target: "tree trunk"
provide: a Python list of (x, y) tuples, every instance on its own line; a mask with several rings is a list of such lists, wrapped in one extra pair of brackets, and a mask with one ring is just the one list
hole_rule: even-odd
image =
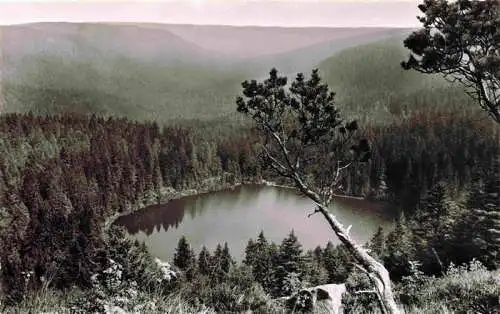
[(320, 207), (320, 211), (327, 220), (330, 225), (337, 236), (355, 258), (355, 259), (366, 271), (374, 283), (376, 290), (380, 296), (383, 309), (382, 309), (384, 313), (392, 314), (401, 313), (395, 301), (392, 289), (392, 282), (391, 284), (389, 273), (385, 267), (371, 256), (367, 252), (365, 249), (355, 243), (349, 236), (347, 232), (331, 213), (329, 213), (328, 209), (322, 205), (317, 205)]
[(354, 257), (359, 264), (367, 273), (374, 284), (381, 302), (382, 310), (384, 313), (393, 314), (397, 314), (401, 313), (395, 301), (394, 295), (392, 291), (392, 284), (390, 278), (389, 273), (385, 267), (371, 256), (367, 252), (364, 248), (360, 246), (349, 236), (348, 232), (336, 218), (336, 217), (329, 212), (328, 208), (317, 193), (308, 188), (297, 175), (294, 180), (300, 191), (316, 203), (317, 207), (317, 211), (323, 215), (330, 225), (332, 229), (340, 240)]

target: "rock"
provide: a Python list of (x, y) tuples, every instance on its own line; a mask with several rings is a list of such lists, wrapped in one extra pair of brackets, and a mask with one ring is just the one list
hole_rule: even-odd
[(321, 313), (342, 314), (342, 295), (346, 292), (346, 288), (345, 284), (327, 284), (304, 289), (301, 290), (291, 297), (287, 298), (286, 303), (289, 308), (301, 309), (308, 311), (321, 309)]
[(345, 284), (326, 284), (328, 285), (323, 285), (312, 288), (316, 290), (316, 300), (324, 302), (328, 306), (329, 313), (333, 313), (337, 314), (342, 312), (342, 295), (346, 292), (346, 288)]

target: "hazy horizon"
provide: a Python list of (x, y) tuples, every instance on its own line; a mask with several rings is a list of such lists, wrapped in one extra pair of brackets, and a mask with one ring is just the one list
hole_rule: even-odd
[(50, 1), (24, 2), (8, 3), (0, 2), (0, 25), (14, 25), (45, 22), (80, 22), (123, 23), (149, 23), (172, 24), (275, 27), (384, 27), (411, 28), (418, 26), (417, 16), (419, 12), (417, 6), (420, 1), (362, 1), (294, 0), (266, 1), (241, 0), (233, 1), (201, 0), (177, 1), (168, 1), (128, 2)]

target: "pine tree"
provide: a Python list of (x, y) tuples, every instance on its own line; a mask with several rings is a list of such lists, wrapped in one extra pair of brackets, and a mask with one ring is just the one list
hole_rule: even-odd
[(469, 211), (464, 220), (467, 226), (460, 226), (459, 232), (462, 232), (461, 242), (467, 250), (469, 259), (473, 258), (477, 258), (487, 265), (488, 267), (495, 268), (499, 267), (500, 255), (500, 174), (497, 160), (494, 169), (485, 173), (482, 181), (477, 181), (473, 186), (467, 202), (467, 206)]
[(334, 246), (330, 240), (323, 251), (322, 255), (323, 267), (327, 270), (328, 276), (328, 282), (333, 283), (343, 283), (347, 278), (352, 268), (351, 263), (351, 259), (348, 253), (342, 245)]
[(400, 280), (402, 277), (410, 274), (410, 263), (414, 258), (415, 254), (415, 250), (412, 233), (406, 221), (406, 219), (403, 212), (399, 218), (393, 231), (387, 236), (386, 245), (387, 252), (384, 258), (384, 264), (388, 269), (393, 280)]
[(292, 230), (286, 238), (282, 242), (280, 246), (280, 259), (281, 263), (284, 267), (287, 273), (291, 273), (293, 272), (298, 274), (301, 273), (302, 268), (303, 264), (302, 257), (302, 246), (298, 240), (293, 230)]
[(195, 264), (195, 257), (194, 253), (189, 244), (185, 236), (182, 236), (179, 241), (176, 251), (174, 255), (174, 265), (180, 269), (186, 271), (190, 271), (194, 268)]
[(328, 283), (328, 273), (325, 268), (321, 264), (319, 256), (321, 253), (321, 248), (319, 247), (315, 248), (320, 250), (320, 252), (309, 250), (306, 254), (304, 258), (305, 268), (304, 282), (306, 283), (306, 286), (314, 286)]
[(271, 271), (274, 267), (276, 265), (274, 260), (277, 256), (277, 245), (269, 244), (263, 232), (261, 230), (256, 241), (250, 240), (249, 241), (245, 251), (245, 257), (244, 261), (245, 265), (250, 266), (255, 280), (263, 287), (266, 292), (270, 292), (272, 285), (272, 275)]
[(274, 270), (273, 275), (273, 294), (276, 296), (282, 296), (289, 295), (291, 287), (289, 286), (291, 278), (297, 278), (298, 280), (302, 280), (305, 274), (305, 270), (302, 253), (302, 247), (293, 230), (292, 230), (286, 238), (282, 242), (279, 248), (279, 252), (277, 258), (277, 266)]
[[(227, 259), (226, 253), (222, 246), (218, 244), (214, 253), (213, 259), (212, 280), (219, 282), (223, 280), (227, 274), (229, 270), (230, 264)], [(227, 253), (229, 253), (228, 250)]]
[(414, 218), (416, 225), (413, 229), (416, 236), (425, 241), (432, 240), (439, 233), (442, 220), (448, 214), (446, 202), (446, 190), (444, 184), (438, 183), (429, 193), (429, 195), (421, 200), (417, 211)]
[(253, 239), (250, 239), (247, 244), (246, 248), (245, 249), (245, 256), (243, 261), (243, 265), (244, 264), (248, 266), (254, 266), (256, 262), (256, 250), (257, 246)]
[(222, 252), (221, 263), (223, 271), (227, 274), (230, 270), (235, 264), (235, 262), (232, 257), (229, 250), (228, 244), (229, 243), (225, 242), (224, 247)]
[(314, 250), (313, 253), (313, 258), (316, 262), (321, 263), (322, 263), (322, 250), (321, 246), (318, 245)]
[(205, 246), (203, 246), (199, 254), (198, 259), (198, 268), (199, 272), (203, 275), (207, 275), (211, 272), (212, 256), (211, 256), (209, 251), (208, 250)]
[(380, 259), (384, 256), (386, 248), (385, 247), (385, 235), (382, 227), (379, 226), (379, 227), (376, 232), (373, 236), (369, 243), (368, 247), (373, 255)]

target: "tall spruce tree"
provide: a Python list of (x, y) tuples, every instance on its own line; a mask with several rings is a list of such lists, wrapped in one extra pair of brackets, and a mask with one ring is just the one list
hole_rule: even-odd
[(450, 256), (446, 252), (450, 252), (453, 224), (454, 224), (453, 217), (454, 213), (451, 212), (451, 207), (446, 198), (446, 188), (443, 183), (439, 183), (430, 190), (429, 194), (420, 201), (419, 207), (414, 215), (411, 228), (414, 236), (415, 247), (417, 254), (417, 259), (421, 261), (425, 272), (435, 274), (444, 272), (446, 266), (450, 261)]
[(280, 264), (284, 266), (285, 271), (288, 273), (302, 274), (302, 267), (304, 266), (302, 252), (303, 254), (302, 246), (295, 234), (293, 229), (286, 238), (282, 242), (279, 249), (279, 254)]
[(275, 259), (277, 255), (277, 249), (268, 243), (263, 231), (261, 231), (256, 241), (250, 240), (246, 249), (245, 260), (245, 264), (251, 267), (254, 278), (257, 282), (261, 284), (264, 289), (269, 292), (271, 290), (272, 282), (272, 275), (271, 271), (275, 264)]
[(205, 246), (203, 246), (199, 254), (198, 259), (198, 269), (201, 275), (207, 275), (209, 274), (211, 270), (212, 258), (209, 251), (208, 250)]
[(383, 228), (379, 226), (376, 232), (371, 239), (369, 244), (368, 247), (369, 248), (371, 253), (379, 259), (381, 259), (384, 255), (386, 250), (385, 243), (385, 236)]
[(461, 226), (462, 237), (460, 240), (468, 250), (469, 258), (477, 258), (491, 268), (498, 268), (500, 260), (500, 165), (500, 161), (497, 161), (494, 167), (486, 171), (481, 181), (477, 181), (473, 186), (467, 202), (467, 206), (469, 210), (464, 220), (468, 226)]
[(352, 260), (349, 255), (345, 248), (341, 245), (335, 246), (330, 240), (326, 246), (322, 253), (322, 258), (323, 264), (328, 274), (328, 279), (329, 283), (344, 283), (352, 269)]
[(391, 276), (394, 280), (399, 280), (404, 276), (410, 275), (410, 261), (414, 260), (415, 252), (415, 247), (413, 241), (413, 235), (409, 227), (404, 214), (404, 212), (398, 219), (394, 229), (388, 236), (386, 242), (387, 253), (384, 257), (384, 264), (389, 269)]
[(174, 265), (185, 272), (188, 279), (192, 279), (196, 266), (196, 260), (194, 252), (191, 248), (185, 236), (182, 236), (179, 241), (176, 251), (174, 255)]
[(293, 230), (292, 230), (286, 238), (284, 239), (279, 247), (279, 251), (276, 262), (276, 268), (273, 269), (273, 294), (276, 296), (283, 296), (288, 295), (293, 292), (297, 287), (297, 281), (301, 281), (305, 274), (306, 270), (305, 270), (302, 253), (302, 247)]
[(224, 245), (220, 259), (221, 268), (225, 274), (228, 274), (230, 270), (235, 264), (235, 262), (232, 257), (227, 242), (225, 242)]
[(245, 249), (245, 256), (243, 260), (243, 264), (248, 265), (246, 266), (251, 266), (255, 265), (257, 257), (256, 254), (256, 243), (252, 240), (254, 239), (250, 239), (247, 244), (247, 245)]

